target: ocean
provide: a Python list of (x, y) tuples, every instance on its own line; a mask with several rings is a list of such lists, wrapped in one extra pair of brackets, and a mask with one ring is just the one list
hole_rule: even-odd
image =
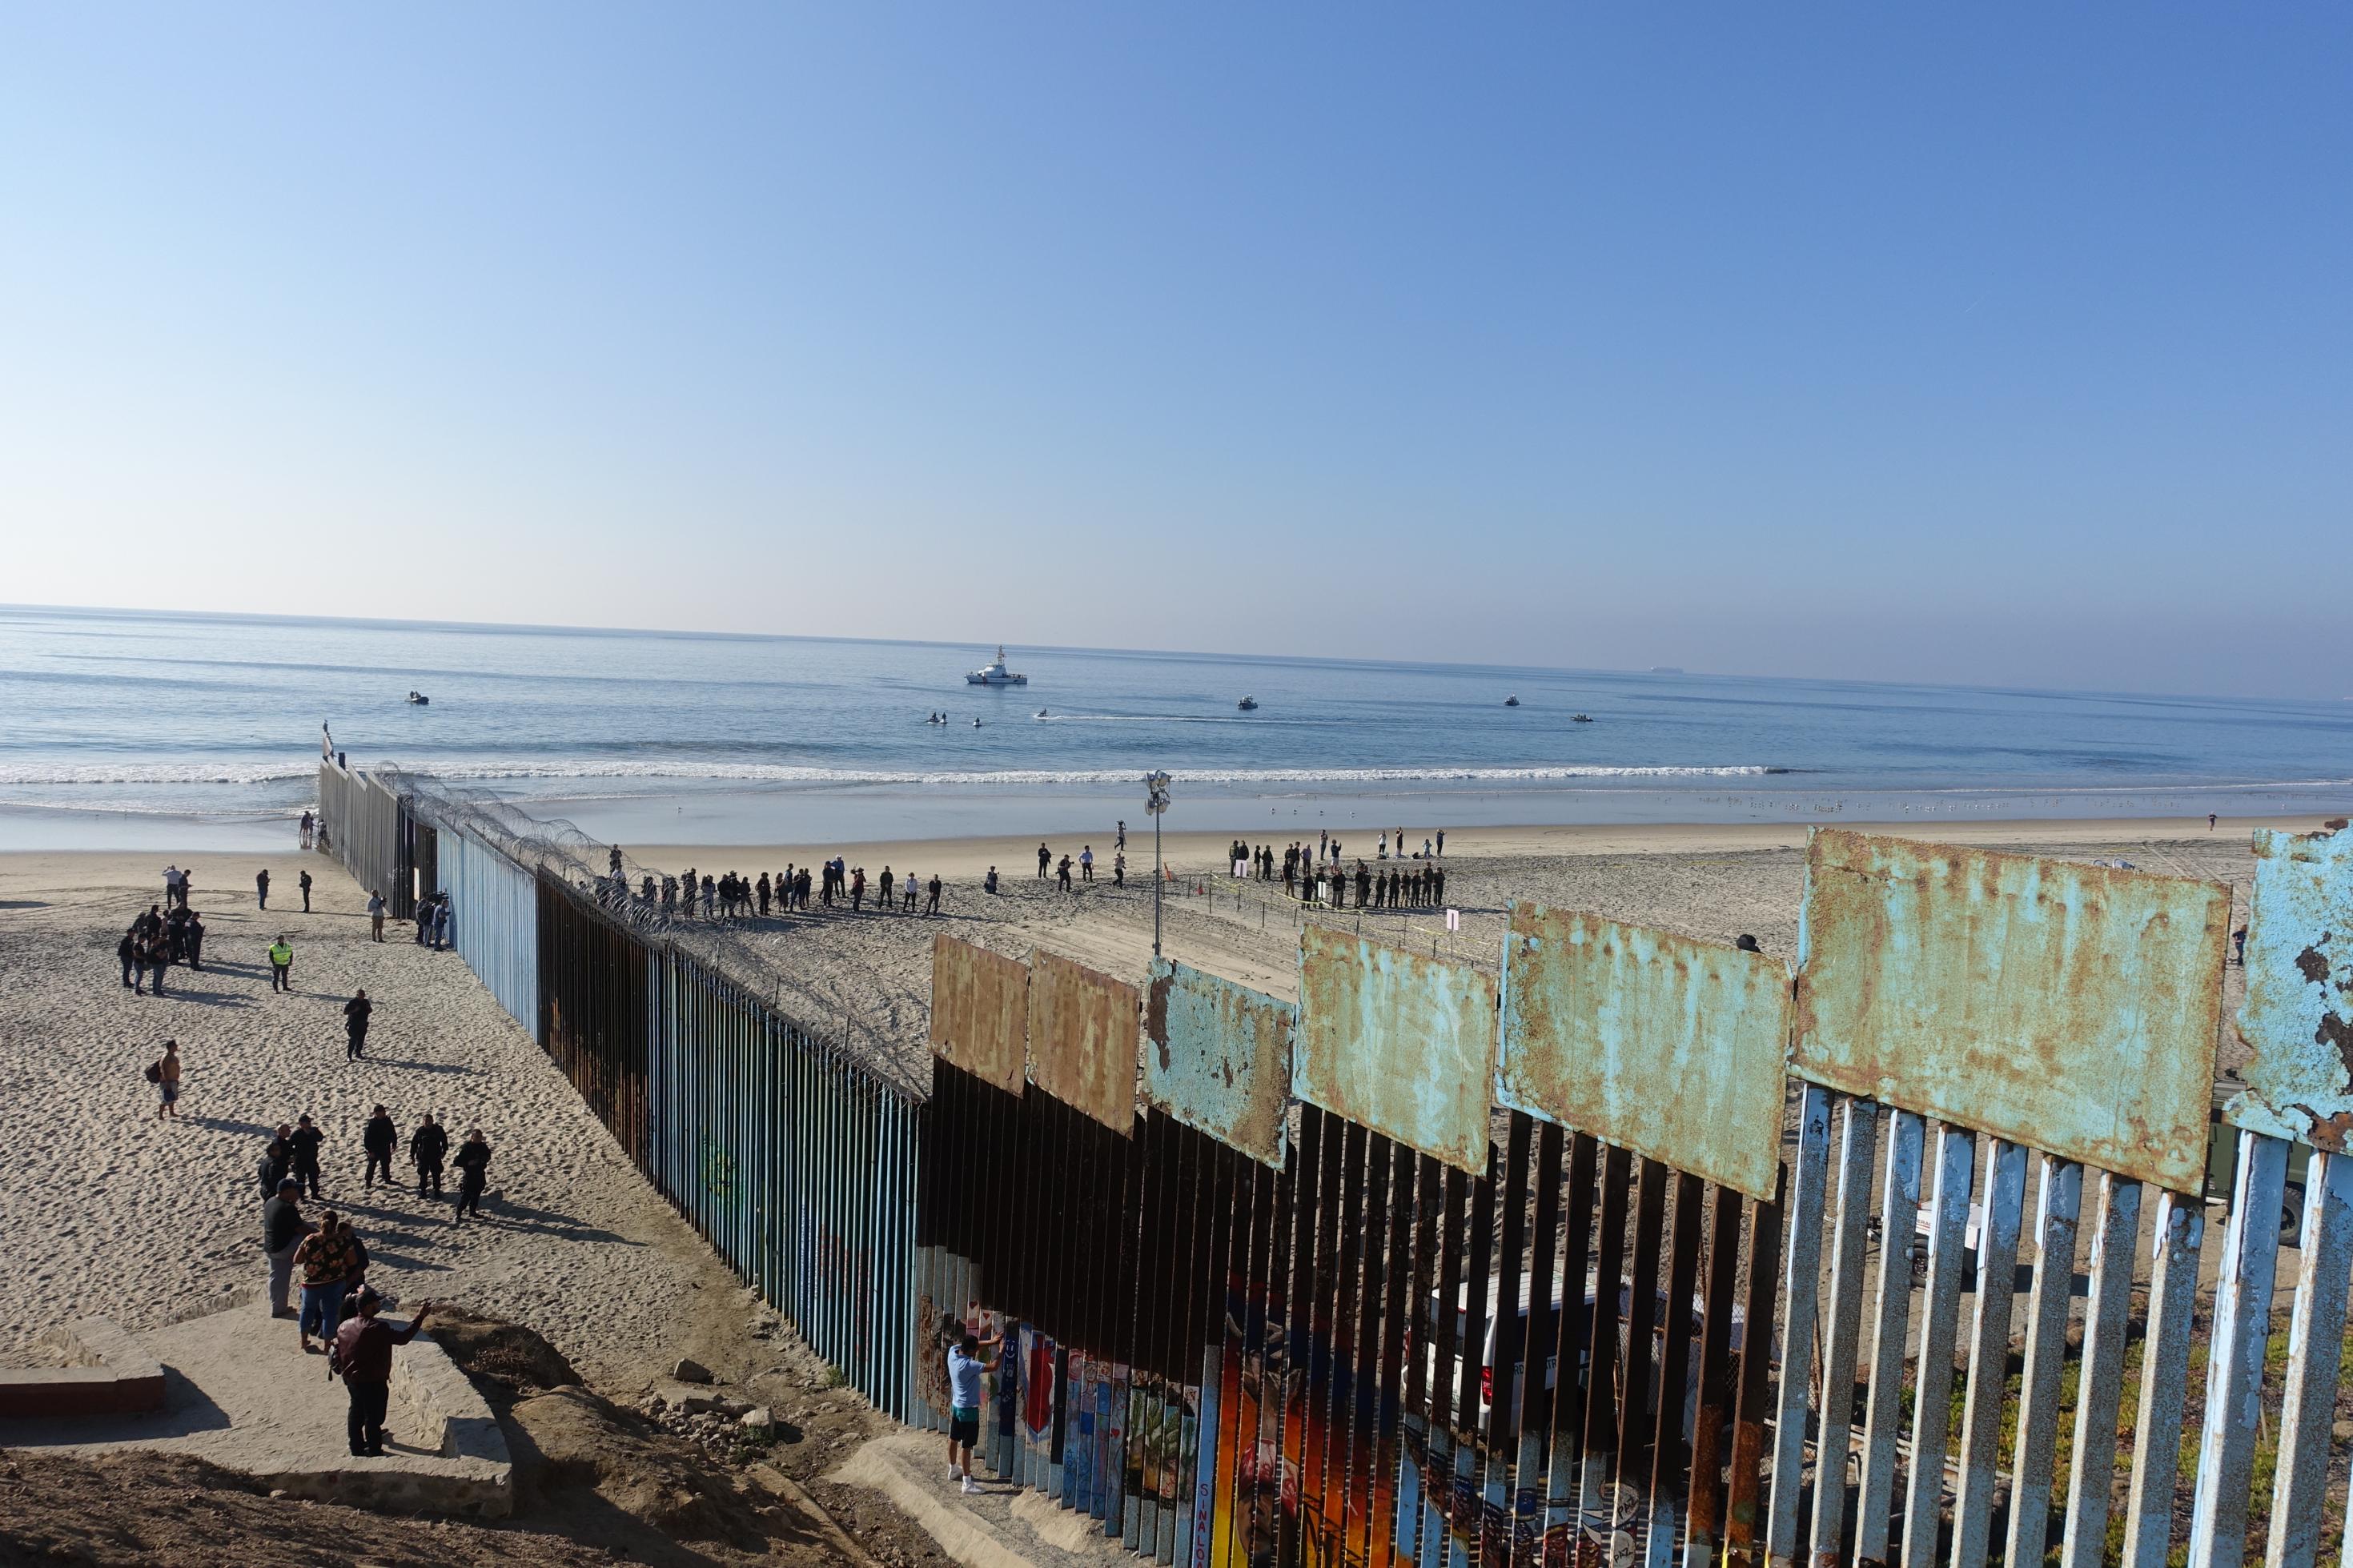
[(284, 841), (284, 821), (313, 800), (321, 723), (354, 763), (442, 773), (623, 843), (793, 843), (1094, 829), (1143, 816), (1139, 775), (1158, 767), (1176, 776), (1170, 827), (1244, 833), (1577, 822), (1798, 821), (2341, 813), (2353, 804), (2353, 702), (2183, 697), (1061, 647), (1008, 650), (1027, 687), (976, 689), (962, 679), (996, 651), (971, 645), (0, 607), (0, 848), (263, 847)]

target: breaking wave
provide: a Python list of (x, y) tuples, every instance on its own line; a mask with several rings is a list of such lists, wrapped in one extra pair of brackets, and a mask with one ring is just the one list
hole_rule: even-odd
[[(629, 779), (832, 785), (876, 784), (965, 786), (1124, 784), (1136, 780), (1136, 769), (1062, 769), (963, 771), (863, 769), (754, 763), (582, 759), (558, 762), (458, 761), (419, 762), (413, 770), (456, 781), (504, 782)], [(1176, 772), (1187, 783), (1244, 784), (1333, 784), (1445, 782), (1517, 784), (1588, 779), (1725, 778), (1778, 774), (1790, 770), (1768, 766), (1610, 766), (1586, 764), (1472, 767), (1427, 764), (1381, 768), (1207, 768)], [(40, 763), (0, 764), (0, 785), (198, 784), (258, 784), (314, 778), (316, 764), (116, 763), (77, 764)]]

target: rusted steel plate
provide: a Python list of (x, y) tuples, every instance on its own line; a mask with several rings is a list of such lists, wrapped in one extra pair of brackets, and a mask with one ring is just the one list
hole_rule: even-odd
[(1029, 1009), (1029, 970), (1022, 962), (944, 934), (935, 935), (930, 1020), (930, 1043), (941, 1057), (1004, 1091), (1018, 1094), (1023, 1090)]
[(2246, 993), (2237, 1023), (2252, 1056), (2242, 1072), (2247, 1088), (2226, 1107), (2225, 1117), (2240, 1127), (2283, 1138), (2302, 1140), (2333, 1152), (2347, 1152), (2353, 1129), (2353, 831), (2300, 836), (2259, 829), (2253, 837), (2257, 868), (2244, 955)]
[(1029, 1079), (1042, 1089), (1123, 1135), (1132, 1135), (1134, 1117), (1139, 994), (1134, 986), (1040, 949), (1032, 953), (1029, 995)]
[(1145, 1095), (1148, 1100), (1177, 1120), (1277, 1170), (1283, 1164), (1295, 1012), (1290, 1004), (1166, 959), (1155, 959), (1151, 967), (1145, 1005)]
[(2225, 886), (2018, 855), (1928, 845), (1834, 830), (1816, 830), (1810, 844), (1792, 1069), (1802, 1078), (2179, 1191), (2196, 1191), (2202, 1178), (2231, 898)]
[(1299, 1023), (1292, 1083), (1294, 1095), (1473, 1174), (1486, 1171), (1490, 1092), (1495, 1068), (1498, 995), (1496, 980), (1474, 969), (1418, 955), (1312, 924), (1302, 931)]
[(1786, 1052), (1792, 1013), (1788, 969), (1778, 960), (1588, 914), (1514, 901), (1504, 960), (1504, 1019), (1496, 1087), (1497, 1100), (1760, 1199), (1776, 1192)]

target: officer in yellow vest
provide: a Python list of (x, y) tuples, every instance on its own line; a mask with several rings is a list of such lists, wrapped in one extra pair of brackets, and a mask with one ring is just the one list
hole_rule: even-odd
[(285, 936), (280, 934), (267, 952), (271, 965), (273, 992), (290, 991), (290, 973), (293, 952)]

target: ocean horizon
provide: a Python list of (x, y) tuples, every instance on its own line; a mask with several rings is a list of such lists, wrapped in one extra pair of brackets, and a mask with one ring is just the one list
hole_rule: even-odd
[(947, 642), (0, 605), (0, 849), (273, 845), (313, 796), (321, 721), (355, 765), (427, 772), (624, 842), (780, 843), (1063, 831), (1142, 817), (1138, 776), (1162, 767), (1178, 780), (1172, 827), (1282, 835), (1285, 825), (1430, 827), (1512, 824), (2183, 816), (2342, 812), (2353, 799), (2353, 703), (1075, 647), (1008, 649), (1027, 686), (979, 688), (963, 679), (996, 648)]

